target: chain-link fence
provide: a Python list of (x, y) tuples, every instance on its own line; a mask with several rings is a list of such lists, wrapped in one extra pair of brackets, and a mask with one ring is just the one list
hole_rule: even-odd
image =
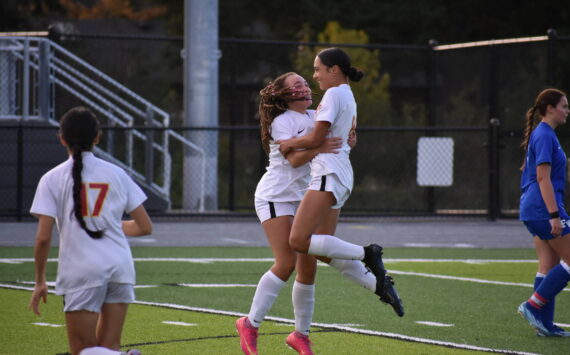
[[(379, 214), (454, 214), (487, 215), (492, 218), (517, 215), (522, 152), (519, 148), (524, 114), (540, 90), (551, 85), (568, 91), (570, 86), (570, 37), (551, 36), (507, 42), (494, 41), (452, 47), (433, 44), (422, 46), (372, 45), (348, 46), (347, 50), (359, 48), (371, 53), (378, 51), (378, 86), (388, 77), (387, 94), (377, 101), (357, 96), (359, 113), (358, 144), (351, 154), (355, 175), (355, 184), (352, 196), (344, 209), (346, 213)], [(300, 53), (308, 48), (314, 49), (328, 44), (226, 39), (221, 39), (219, 127), (204, 127), (218, 136), (217, 172), (218, 208), (224, 211), (253, 212), (253, 193), (268, 161), (260, 146), (256, 117), (259, 91), (271, 78), (298, 67)], [(169, 113), (172, 130), (184, 136), (201, 128), (191, 128), (183, 121), (181, 37), (130, 37), (91, 35), (76, 35), (71, 41), (69, 37), (54, 37), (63, 46)], [(451, 186), (431, 186), (418, 183), (418, 143), (421, 137), (435, 138), (448, 137), (452, 143), (451, 177), (446, 167), (446, 179), (452, 178)], [(184, 191), (199, 183), (184, 181), (183, 144), (173, 140), (169, 146), (172, 165), (170, 195), (172, 213), (188, 212), (182, 201)], [(55, 109), (57, 118), (77, 101), (57, 94)], [(113, 138), (116, 150), (121, 151), (121, 133), (118, 128), (106, 127), (105, 135)], [(569, 152), (567, 138), (570, 134), (570, 127), (563, 126), (557, 130), (562, 144)], [(147, 164), (143, 146), (134, 152), (137, 164)], [(0, 207), (1, 215), (14, 210), (14, 205), (9, 208)], [(24, 196), (20, 205), (26, 211), (28, 199)], [(13, 127), (1, 131), (14, 135), (17, 129)], [(34, 145), (26, 141), (23, 146), (33, 152)], [(26, 171), (28, 163), (23, 159), (22, 171)], [(160, 137), (159, 128), (155, 128), (154, 137)]]

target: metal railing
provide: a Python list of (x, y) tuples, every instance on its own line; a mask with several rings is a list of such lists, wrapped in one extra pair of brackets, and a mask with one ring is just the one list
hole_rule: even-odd
[[(200, 169), (205, 170), (205, 153), (203, 149), (169, 128), (169, 114), (154, 105), (123, 85), (64, 48), (46, 38), (9, 36), (0, 38), (0, 119), (35, 120), (47, 122), (55, 126), (60, 125), (55, 116), (56, 98), (56, 90), (62, 90), (76, 99), (83, 105), (95, 111), (103, 124), (125, 128), (135, 128), (125, 130), (124, 155), (121, 159), (114, 153), (114, 144), (109, 144), (105, 147), (96, 147), (95, 153), (125, 169), (137, 182), (155, 193), (170, 205), (171, 171), (171, 158), (168, 150), (170, 139), (178, 141), (186, 151), (194, 151), (201, 157), (202, 163)], [(134, 161), (134, 154), (144, 153), (144, 168), (137, 167)], [(198, 209), (204, 211), (205, 181), (201, 181), (201, 199)], [(144, 127), (159, 128), (160, 137), (156, 139), (152, 130), (145, 130)], [(144, 152), (137, 151), (138, 144), (144, 146)], [(135, 129), (143, 125), (143, 129)]]

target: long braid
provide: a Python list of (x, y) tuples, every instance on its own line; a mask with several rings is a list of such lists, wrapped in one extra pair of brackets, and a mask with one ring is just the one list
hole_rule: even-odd
[(526, 114), (526, 122), (525, 126), (523, 142), (521, 143), (521, 147), (525, 152), (527, 151), (531, 133), (534, 129), (536, 124), (535, 119), (536, 109), (534, 106), (528, 110)]
[(526, 161), (526, 152), (527, 152), (531, 134), (535, 127), (535, 121), (536, 107), (534, 106), (528, 110), (526, 114), (526, 122), (524, 132), (523, 140), (520, 146), (524, 149), (525, 155), (523, 162), (520, 168), (521, 172), (524, 169)]
[(83, 217), (83, 204), (88, 201), (83, 201), (82, 194), (82, 175), (83, 165), (82, 152), (91, 150), (99, 129), (97, 120), (92, 112), (82, 107), (76, 107), (67, 112), (62, 118), (60, 128), (62, 138), (67, 142), (68, 146), (71, 151), (73, 160), (72, 172), (73, 186), (72, 188), (74, 205), (73, 214), (83, 230), (92, 238), (97, 239), (103, 237), (103, 230), (93, 231), (88, 228)]

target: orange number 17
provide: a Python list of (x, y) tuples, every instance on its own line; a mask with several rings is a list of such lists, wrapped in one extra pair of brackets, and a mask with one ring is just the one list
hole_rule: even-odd
[[(83, 183), (81, 191), (81, 198), (82, 212), (84, 217), (98, 217), (100, 214), (106, 197), (109, 189), (109, 184), (105, 183)], [(93, 190), (95, 189), (99, 190), (93, 207), (93, 211), (90, 212), (88, 209), (88, 201), (89, 197), (88, 190)]]

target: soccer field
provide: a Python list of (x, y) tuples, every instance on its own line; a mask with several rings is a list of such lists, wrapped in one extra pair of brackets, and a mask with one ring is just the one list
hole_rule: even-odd
[[(532, 330), (516, 312), (517, 306), (530, 295), (536, 267), (535, 255), (533, 249), (482, 249), (396, 248), (386, 250), (385, 261), (405, 304), (406, 316), (398, 318), (390, 307), (380, 303), (375, 295), (345, 279), (333, 269), (323, 264), (318, 269), (313, 333), (311, 337), (315, 354), (466, 354), (470, 353), (543, 354), (570, 354), (570, 339), (537, 337)], [(133, 248), (137, 272), (137, 304), (131, 306), (123, 335), (124, 349), (136, 348), (145, 354), (240, 354), (239, 339), (234, 328), (235, 319), (248, 311), (257, 281), (272, 263), (269, 248), (207, 247), (147, 248)], [(0, 344), (0, 354), (62, 354), (67, 352), (61, 297), (50, 295), (47, 305), (43, 305), (41, 318), (26, 310), (33, 279), (32, 248), (5, 247), (0, 250), (1, 299), (0, 324), (4, 340)], [(265, 354), (294, 354), (284, 344), (285, 337), (292, 329), (291, 280), (284, 288), (269, 314), (270, 318), (260, 328), (259, 351)], [(570, 327), (569, 293), (563, 291), (557, 299), (556, 322), (566, 328)], [(48, 262), (47, 279), (55, 281), (56, 262)], [(51, 255), (55, 259), (58, 251), (54, 248)]]

